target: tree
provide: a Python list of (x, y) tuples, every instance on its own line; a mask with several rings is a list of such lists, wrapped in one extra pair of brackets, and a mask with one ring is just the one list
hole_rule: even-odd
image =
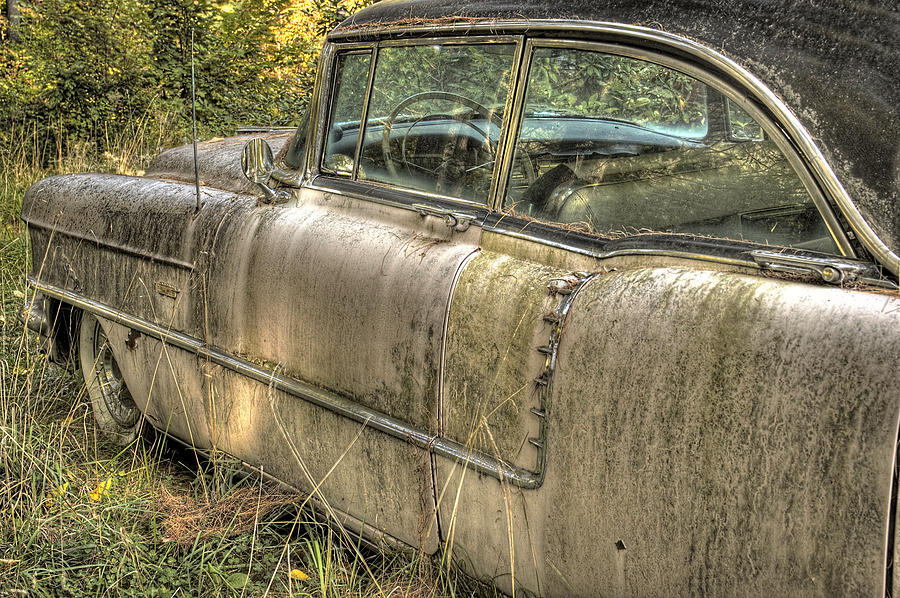
[(17, 42), (20, 38), (18, 29), (20, 17), (20, 15), (17, 4), (18, 0), (7, 0), (6, 10), (7, 30), (7, 39), (13, 42)]

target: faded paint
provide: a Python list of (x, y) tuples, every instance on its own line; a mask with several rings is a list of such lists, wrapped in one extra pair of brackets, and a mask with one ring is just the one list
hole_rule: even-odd
[(550, 596), (640, 595), (795, 596), (881, 595), (900, 394), (896, 386), (896, 367), (900, 359), (900, 300), (880, 295), (706, 271), (660, 268), (613, 272), (599, 276), (577, 295), (565, 325), (549, 412), (549, 461), (545, 483), (507, 511), (507, 491), (500, 482), (468, 472), (462, 483), (449, 461), (437, 459), (442, 526), (453, 524), (454, 546), (491, 577), (510, 572), (506, 516), (512, 521), (517, 583)]
[(432, 433), (437, 431), (438, 372), (444, 319), (453, 278), (462, 261), (475, 250), (476, 230), (469, 235), (455, 235), (451, 244), (445, 228), (433, 230), (433, 218), (424, 218), (413, 211), (390, 208), (374, 209), (364, 201), (333, 201), (316, 191), (305, 192), (298, 209), (254, 208), (225, 217), (209, 253), (206, 321), (210, 343), (247, 357), (278, 364), (284, 373), (342, 395)]
[[(548, 572), (544, 579), (550, 593), (604, 594), (645, 595), (881, 595), (899, 400), (895, 371), (900, 358), (900, 316), (897, 299), (780, 281), (676, 269), (656, 269), (608, 274), (584, 288), (571, 313), (560, 354), (551, 416), (551, 451), (539, 525), (548, 531), (545, 555), (567, 580)], [(619, 575), (622, 556), (614, 544), (620, 539), (626, 546), (624, 575)], [(586, 575), (583, 554), (591, 554), (590, 575)]]
[[(116, 359), (130, 389), (134, 389), (142, 410), (157, 427), (204, 450), (223, 451), (320, 500), (324, 497), (337, 514), (345, 513), (377, 532), (387, 533), (408, 545), (420, 547), (430, 554), (438, 550), (437, 527), (434, 522), (432, 475), (427, 453), (326, 410), (219, 367), (198, 362), (194, 354), (170, 346), (165, 348), (159, 340), (144, 336), (133, 350), (117, 350)], [(126, 327), (101, 320), (113, 346), (122, 347), (130, 332)]]
[[(253, 138), (264, 138), (275, 153), (280, 153), (290, 141), (292, 132), (277, 132), (268, 134), (256, 133), (198, 143), (198, 162), (201, 185), (218, 189), (259, 195), (258, 187), (242, 175), (240, 156), (244, 145)], [(153, 159), (147, 170), (146, 176), (161, 179), (166, 179), (193, 184), (195, 179), (193, 163), (193, 145), (184, 145), (163, 152)]]
[[(480, 230), (474, 227), (466, 233), (451, 232), (440, 219), (400, 209), (306, 191), (300, 206), (260, 207), (255, 197), (202, 187), (202, 209), (196, 214), (192, 185), (110, 175), (82, 175), (51, 178), (30, 189), (22, 212), (31, 230), (35, 270), (40, 280), (234, 353), (393, 416), (430, 434), (438, 432), (438, 375), (443, 333), (452, 282), (461, 263), (475, 250)], [(353, 444), (322, 490), (335, 508), (383, 533), (432, 552), (437, 548), (432, 479), (428, 452), (276, 391), (282, 424), (267, 410), (268, 387), (198, 360), (196, 356), (147, 337), (130, 335), (128, 329), (106, 322), (114, 352), (135, 399), (158, 427), (199, 448), (223, 450), (307, 492)], [(302, 476), (298, 456), (311, 474)], [(295, 452), (281, 431), (295, 443)]]
[(547, 288), (551, 280), (565, 275), (563, 271), (489, 252), (482, 252), (468, 263), (460, 279), (453, 298), (448, 330), (443, 412), (445, 435), (452, 440), (520, 467), (535, 471), (537, 458), (535, 447), (527, 439), (539, 437), (539, 420), (530, 410), (540, 408), (540, 388), (534, 381), (544, 373), (546, 357), (537, 351), (539, 346), (547, 345), (551, 332), (543, 316), (554, 311), (557, 305)]

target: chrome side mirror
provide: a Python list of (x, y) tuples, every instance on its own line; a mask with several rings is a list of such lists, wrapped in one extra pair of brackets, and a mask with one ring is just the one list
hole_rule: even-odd
[(286, 191), (274, 189), (267, 184), (275, 168), (273, 154), (271, 148), (265, 140), (260, 138), (254, 138), (247, 142), (243, 149), (241, 157), (241, 166), (244, 176), (250, 181), (260, 187), (264, 195), (263, 203), (278, 203), (286, 201), (291, 197)]

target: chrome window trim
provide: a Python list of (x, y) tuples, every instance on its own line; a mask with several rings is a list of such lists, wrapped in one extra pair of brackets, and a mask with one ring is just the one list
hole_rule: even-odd
[[(367, 98), (371, 90), (372, 76), (375, 60), (375, 48), (371, 46), (341, 48), (332, 55), (333, 63), (343, 56), (369, 56), (368, 74), (365, 87), (364, 98)], [(354, 153), (354, 167), (349, 176), (331, 172), (327, 174), (341, 178), (355, 178), (358, 167), (358, 161), (361, 148), (361, 144), (357, 143)], [(324, 107), (325, 125), (333, 119), (336, 102), (328, 102)], [(322, 154), (317, 163), (318, 170), (322, 173), (322, 165), (325, 158), (325, 153), (327, 142), (327, 134), (323, 141)], [(364, 102), (361, 114), (361, 122), (365, 122), (365, 118), (368, 104)], [(337, 83), (332, 79), (327, 87), (330, 93), (334, 91)], [(334, 63), (329, 72), (330, 77), (335, 77), (335, 68)]]
[(310, 113), (310, 121), (307, 126), (307, 135), (304, 166), (305, 176), (300, 177), (301, 181), (309, 181), (318, 171), (318, 165), (324, 152), (324, 138), (322, 138), (322, 150), (319, 149), (320, 129), (324, 127), (324, 119), (320, 113), (325, 102), (321, 100), (326, 79), (332, 75), (332, 59), (334, 54), (333, 45), (326, 44), (321, 53), (309, 109)]
[(624, 256), (645, 256), (668, 257), (702, 261), (757, 270), (763, 270), (758, 263), (749, 258), (745, 260), (729, 258), (705, 253), (654, 248), (650, 247), (637, 249), (635, 248), (593, 251), (587, 248), (548, 239), (543, 236), (526, 232), (522, 229), (516, 229), (498, 224), (492, 225), (484, 224), (483, 230), (523, 240), (542, 244), (550, 247), (601, 260)]
[(364, 133), (365, 123), (367, 122), (369, 107), (369, 98), (371, 97), (377, 65), (379, 53), (379, 46), (377, 45), (370, 50), (370, 60), (363, 100), (363, 104), (356, 147), (354, 151), (354, 159), (352, 171), (350, 175), (350, 180), (358, 181), (359, 164), (362, 152), (363, 141), (365, 137)]
[[(324, 68), (317, 76), (318, 105), (316, 114), (318, 119), (314, 127), (314, 143), (306, 151), (312, 158), (307, 160), (308, 183), (305, 187), (318, 188), (322, 181), (314, 185), (310, 182), (321, 177), (331, 177), (389, 189), (393, 191), (409, 193), (421, 199), (433, 199), (485, 208), (491, 206), (501, 181), (500, 174), (503, 166), (502, 155), (506, 140), (510, 107), (515, 101), (517, 68), (523, 54), (524, 40), (521, 35), (481, 35), (476, 38), (468, 37), (448, 37), (442, 36), (425, 38), (343, 43), (333, 43), (327, 40), (323, 53)], [(366, 122), (380, 50), (384, 47), (400, 47), (438, 45), (485, 45), (489, 44), (509, 44), (515, 47), (510, 68), (510, 82), (506, 100), (503, 126), (498, 142), (501, 158), (496, 161), (488, 195), (483, 202), (401, 187), (385, 182), (358, 179), (359, 157), (365, 129), (363, 125), (357, 146), (352, 177), (342, 177), (321, 170), (330, 111), (324, 98), (330, 98), (334, 87), (333, 77), (336, 55), (349, 51), (371, 48), (373, 53), (366, 89), (362, 123)]]
[[(495, 32), (493, 35), (463, 36), (444, 36), (439, 34), (436, 36), (417, 38), (389, 39), (380, 39), (377, 44), (379, 48), (388, 47), (404, 47), (438, 45), (473, 45), (521, 43), (523, 37), (519, 34), (499, 34)], [(429, 30), (434, 33), (434, 29)]]
[[(333, 193), (395, 207), (416, 211), (413, 205), (417, 203), (428, 202), (442, 202), (461, 210), (468, 208), (475, 208), (477, 212), (486, 214), (490, 208), (483, 203), (416, 190), (402, 188), (375, 181), (365, 180), (360, 181), (322, 173), (312, 178), (305, 184), (304, 188), (325, 193)], [(348, 191), (339, 187), (341, 183), (349, 183), (363, 187), (367, 187), (372, 193), (366, 193), (361, 191)], [(382, 197), (389, 194), (398, 196), (398, 200), (393, 200)]]
[[(827, 199), (800, 159), (795, 149), (776, 124), (769, 117), (731, 85), (707, 71), (684, 61), (664, 54), (624, 44), (570, 40), (534, 38), (527, 40), (520, 81), (521, 88), (517, 90), (516, 120), (510, 132), (510, 137), (509, 160), (503, 164), (505, 182), (501, 187), (505, 195), (512, 166), (511, 162), (515, 155), (515, 142), (518, 138), (522, 123), (527, 85), (534, 50), (538, 48), (565, 48), (598, 52), (646, 61), (683, 73), (713, 88), (733, 101), (750, 114), (772, 139), (794, 169), (822, 217), (841, 254), (846, 257), (855, 258), (856, 254), (846, 236)], [(501, 210), (506, 197), (497, 197), (498, 206)]]
[(496, 206), (502, 188), (506, 188), (504, 182), (506, 178), (504, 174), (507, 163), (506, 156), (510, 138), (511, 125), (515, 122), (512, 118), (515, 106), (519, 104), (518, 98), (520, 74), (520, 65), (526, 55), (526, 44), (522, 38), (518, 36), (509, 77), (507, 98), (505, 103), (500, 135), (497, 142), (497, 150), (494, 156), (494, 165), (486, 205), (490, 207)]
[[(698, 60), (708, 74), (715, 70), (749, 92), (745, 96), (755, 99), (772, 114), (772, 119), (794, 146), (805, 172), (815, 181), (822, 191), (839, 209), (863, 246), (867, 248), (877, 260), (895, 275), (900, 275), (900, 257), (888, 247), (866, 221), (809, 133), (783, 101), (758, 78), (736, 62), (719, 52), (687, 38), (642, 26), (602, 22), (563, 20), (522, 20), (497, 19), (481, 21), (442, 24), (440, 29), (450, 34), (461, 32), (470, 34), (505, 32), (564, 34), (570, 37), (580, 34), (600, 36), (632, 42), (649, 43), (657, 48), (681, 54), (693, 60)], [(368, 27), (364, 30), (356, 29), (337, 30), (329, 35), (329, 40), (335, 42), (354, 39), (373, 39), (385, 36), (435, 34), (436, 25), (393, 26), (389, 24), (382, 28)], [(747, 103), (742, 92), (740, 105), (743, 109)]]

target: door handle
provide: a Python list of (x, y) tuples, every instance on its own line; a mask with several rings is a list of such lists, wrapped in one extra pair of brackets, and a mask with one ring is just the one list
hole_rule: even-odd
[(476, 221), (475, 216), (424, 204), (413, 204), (412, 208), (418, 212), (422, 216), (432, 216), (444, 219), (447, 226), (457, 232), (463, 232), (467, 230), (472, 223)]

